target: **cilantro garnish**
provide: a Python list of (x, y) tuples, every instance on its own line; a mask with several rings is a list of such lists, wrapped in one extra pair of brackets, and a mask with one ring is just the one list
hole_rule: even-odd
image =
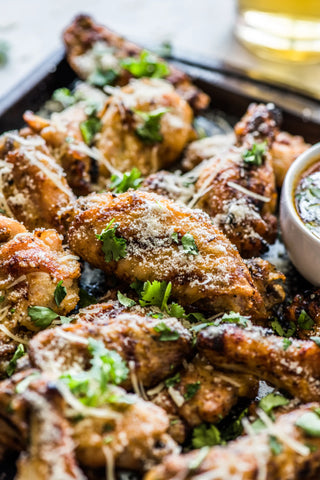
[(88, 78), (88, 82), (92, 85), (96, 86), (97, 87), (103, 87), (107, 85), (113, 85), (118, 77), (118, 73), (114, 70), (112, 69), (102, 70), (101, 68), (97, 68), (96, 70), (92, 72)]
[(54, 91), (52, 96), (52, 100), (53, 100), (61, 104), (61, 105), (64, 109), (72, 105), (76, 102), (76, 98), (75, 97), (68, 88), (59, 88)]
[(66, 289), (63, 285), (63, 280), (60, 280), (57, 285), (54, 292), (54, 298), (57, 306), (59, 307), (62, 301), (63, 301), (67, 294), (67, 290)]
[(271, 435), (269, 437), (269, 443), (270, 449), (273, 455), (277, 456), (278, 455), (282, 452), (283, 448), (281, 444), (280, 444), (275, 436)]
[(303, 308), (298, 318), (298, 324), (301, 329), (307, 330), (311, 330), (313, 327), (315, 322), (313, 320)]
[(41, 329), (44, 329), (51, 325), (52, 321), (59, 317), (59, 315), (51, 309), (46, 307), (38, 306), (30, 306), (32, 307), (28, 307), (28, 314), (35, 325), (36, 326)]
[(119, 290), (117, 293), (118, 302), (119, 300), (120, 304), (124, 306), (129, 308), (137, 304), (136, 303), (136, 302), (120, 292)]
[(177, 244), (179, 244), (179, 239), (178, 234), (177, 232), (173, 232), (171, 236), (172, 240)]
[(143, 50), (138, 58), (134, 57), (128, 57), (121, 60), (120, 64), (123, 69), (127, 70), (134, 76), (139, 78), (141, 77), (145, 77), (162, 78), (168, 75), (170, 72), (168, 65), (164, 62), (159, 59), (151, 53), (145, 50)]
[(292, 341), (287, 338), (283, 338), (283, 350), (285, 351), (291, 346), (292, 342)]
[(259, 403), (259, 407), (263, 410), (270, 416), (272, 417), (272, 413), (273, 409), (282, 406), (289, 404), (289, 400), (282, 395), (275, 393), (270, 393), (261, 399)]
[(187, 384), (186, 387), (186, 392), (184, 395), (184, 397), (187, 401), (194, 397), (200, 388), (202, 382), (198, 381), (192, 384)]
[(80, 123), (79, 127), (84, 141), (87, 145), (91, 145), (95, 135), (101, 130), (101, 122), (98, 118), (94, 117), (91, 117), (81, 122)]
[(201, 447), (220, 445), (221, 443), (221, 436), (220, 432), (217, 427), (213, 425), (207, 426), (205, 424), (201, 424), (194, 428), (192, 436), (192, 446), (195, 448), (203, 448)]
[(172, 387), (174, 386), (181, 381), (181, 376), (179, 372), (178, 373), (171, 377), (165, 380), (164, 382), (167, 388), (168, 387)]
[(7, 375), (10, 377), (15, 371), (18, 359), (25, 355), (25, 349), (23, 344), (19, 344), (15, 351), (15, 352), (13, 356), (9, 362), (8, 366), (6, 370)]
[(80, 287), (79, 294), (80, 299), (78, 304), (79, 308), (84, 308), (92, 304), (93, 304), (97, 303), (97, 299), (93, 296), (88, 293), (87, 291)]
[(155, 326), (154, 329), (157, 333), (161, 333), (158, 339), (161, 341), (173, 341), (177, 340), (180, 336), (179, 332), (176, 331), (171, 329), (166, 323), (162, 321)]
[(242, 154), (242, 158), (243, 158), (245, 164), (249, 166), (253, 165), (257, 166), (261, 166), (263, 162), (263, 156), (265, 155), (266, 151), (267, 144), (268, 143), (264, 142), (258, 144), (254, 143), (251, 148), (252, 149), (247, 150)]
[(139, 187), (143, 180), (141, 177), (141, 173), (135, 166), (130, 172), (126, 172), (120, 175), (113, 174), (111, 177), (110, 189), (116, 193), (122, 193), (126, 192), (129, 188), (136, 189)]
[(74, 395), (84, 404), (88, 406), (97, 407), (107, 403), (113, 403), (118, 401), (119, 397), (110, 389), (110, 385), (118, 385), (128, 378), (129, 371), (124, 361), (117, 352), (106, 349), (102, 341), (89, 338), (89, 344), (88, 349), (92, 356), (90, 362), (91, 366), (90, 370), (78, 373), (72, 372), (63, 374), (60, 378), (69, 388)]
[(289, 324), (288, 328), (286, 328), (282, 325), (281, 324), (278, 319), (275, 318), (271, 323), (271, 326), (274, 332), (278, 334), (280, 336), (288, 338), (293, 336), (296, 330), (296, 326), (293, 322), (289, 322)]
[(144, 142), (150, 144), (163, 141), (163, 137), (160, 130), (161, 128), (161, 117), (169, 110), (166, 108), (159, 108), (149, 112), (144, 112), (136, 110), (135, 112), (141, 119), (144, 122), (136, 128), (135, 132), (140, 139)]
[(184, 318), (185, 316), (185, 309), (180, 305), (174, 302), (168, 306), (168, 314), (173, 317), (178, 318)]
[(199, 252), (195, 242), (194, 238), (190, 233), (186, 233), (181, 239), (181, 242), (183, 246), (184, 251), (189, 254), (196, 255), (198, 255)]
[(150, 281), (145, 282), (143, 286), (143, 291), (142, 289), (141, 295), (140, 306), (156, 306), (163, 310), (168, 308), (167, 302), (170, 296), (172, 287), (172, 283), (170, 282), (168, 283), (164, 281), (161, 282), (156, 280), (151, 283)]
[(107, 263), (114, 260), (117, 261), (122, 258), (126, 257), (126, 240), (121, 237), (116, 237), (115, 233), (117, 228), (118, 228), (119, 224), (115, 223), (115, 219), (112, 219), (105, 229), (101, 233), (96, 235), (96, 238), (100, 240), (103, 244), (102, 246), (102, 250), (105, 255), (105, 260)]
[(301, 428), (307, 434), (312, 437), (320, 437), (320, 419), (318, 414), (314, 412), (307, 412), (297, 419), (295, 425)]
[(225, 323), (234, 323), (244, 328), (248, 326), (248, 322), (250, 319), (250, 317), (241, 315), (240, 314), (233, 311), (228, 312), (230, 313), (225, 313), (221, 318), (216, 320), (213, 325), (219, 325)]

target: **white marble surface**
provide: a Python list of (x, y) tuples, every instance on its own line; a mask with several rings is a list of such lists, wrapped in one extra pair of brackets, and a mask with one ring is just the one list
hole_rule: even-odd
[(235, 8), (236, 0), (0, 0), (1, 11), (0, 22), (0, 39), (7, 40), (10, 46), (9, 63), (0, 70), (0, 99), (61, 44), (61, 32), (77, 13), (90, 13), (100, 22), (106, 25), (141, 44), (157, 44), (164, 40), (171, 40), (175, 53), (183, 53), (215, 59), (219, 59), (238, 68), (243, 68), (257, 76), (267, 79), (274, 78), (284, 84), (290, 84), (302, 88), (306, 86), (315, 91), (320, 99), (320, 64), (312, 65), (301, 65), (277, 63), (260, 59), (251, 54), (238, 44), (233, 35), (234, 24), (236, 15)]

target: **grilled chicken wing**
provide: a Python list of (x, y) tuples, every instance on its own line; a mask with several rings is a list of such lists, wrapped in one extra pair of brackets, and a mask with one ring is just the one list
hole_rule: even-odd
[[(169, 424), (167, 416), (162, 409), (133, 395), (127, 395), (125, 401), (87, 409), (71, 395), (66, 393), (66, 388), (61, 382), (45, 374), (41, 375), (34, 370), (24, 372), (13, 375), (10, 379), (0, 383), (0, 403), (4, 428), (0, 435), (0, 442), (4, 441), (6, 451), (27, 451), (30, 438), (28, 434), (31, 427), (31, 449), (28, 453), (27, 460), (21, 463), (21, 475), (26, 471), (34, 472), (36, 468), (53, 468), (52, 461), (61, 462), (70, 458), (72, 443), (65, 435), (68, 431), (76, 446), (76, 457), (80, 464), (92, 467), (102, 467), (106, 465), (109, 472), (118, 467), (133, 469), (143, 469), (159, 461), (167, 454), (176, 451), (176, 443), (166, 434)], [(46, 441), (40, 447), (38, 435), (44, 434), (42, 429), (44, 417), (49, 423)], [(48, 439), (54, 449), (52, 457), (48, 457)], [(54, 405), (59, 405), (59, 412), (56, 417), (53, 412)], [(57, 450), (62, 447), (62, 457), (56, 458)], [(117, 393), (125, 395), (124, 391), (118, 388)], [(56, 428), (50, 429), (50, 419)], [(14, 443), (17, 433), (19, 432), (18, 442)], [(61, 427), (65, 428), (60, 438)], [(30, 417), (30, 406), (33, 413)], [(49, 477), (55, 480), (60, 477)], [(35, 426), (41, 427), (39, 432)], [(71, 462), (69, 468), (73, 467)]]
[(271, 138), (277, 126), (276, 119), (277, 112), (274, 106), (253, 105), (235, 128), (238, 144), (205, 163), (204, 167), (200, 172), (196, 185), (196, 205), (211, 215), (215, 223), (237, 247), (242, 257), (249, 257), (256, 256), (267, 249), (267, 243), (273, 243), (276, 236), (277, 223), (274, 215), (277, 196), (271, 156), (267, 148), (258, 162), (247, 163), (245, 155), (255, 144)]
[(283, 338), (268, 334), (269, 330), (258, 327), (254, 327), (243, 329), (233, 325), (222, 325), (217, 327), (211, 327), (199, 333), (197, 343), (199, 351), (217, 368), (222, 368), (246, 372), (265, 380), (278, 387), (287, 391), (293, 396), (297, 397), (303, 401), (316, 401), (320, 394), (320, 349), (313, 341), (290, 340), (290, 345), (284, 345)]
[[(94, 306), (86, 313), (74, 318), (79, 324), (42, 331), (32, 339), (30, 343), (29, 353), (32, 364), (43, 371), (55, 374), (77, 367), (88, 368), (90, 356), (85, 339), (89, 337), (102, 340), (107, 349), (117, 351), (127, 362), (131, 371), (131, 377), (122, 385), (126, 388), (149, 387), (158, 383), (176, 370), (184, 358), (190, 357), (191, 349), (191, 334), (181, 324), (178, 320), (172, 318), (160, 321), (151, 317), (144, 317), (132, 314), (123, 313), (111, 319), (107, 312), (103, 314), (104, 304)], [(162, 341), (162, 332), (158, 330), (159, 323), (164, 324), (171, 332), (175, 332), (176, 338), (170, 341)], [(97, 322), (94, 320), (97, 314)]]
[[(4, 232), (3, 237), (8, 240), (0, 245), (0, 294), (2, 298), (1, 307), (1, 366), (8, 359), (4, 350), (9, 349), (7, 354), (11, 356), (16, 347), (12, 341), (13, 338), (23, 343), (32, 332), (40, 330), (28, 315), (28, 307), (39, 306), (51, 308), (59, 315), (66, 315), (75, 307), (79, 299), (77, 281), (80, 275), (80, 267), (76, 257), (63, 248), (60, 236), (53, 230), (39, 230), (29, 234), (20, 223), (0, 215), (0, 232)], [(55, 303), (54, 294), (58, 281), (62, 281), (67, 293), (59, 306)]]
[[(206, 359), (197, 356), (194, 360), (186, 365), (186, 366), (179, 374), (167, 379), (165, 388), (151, 400), (163, 408), (171, 415), (177, 415), (185, 421), (190, 427), (194, 427), (204, 422), (213, 423), (217, 423), (229, 413), (232, 408), (238, 401), (240, 397), (254, 398), (258, 390), (258, 383), (254, 378), (249, 375), (233, 374), (220, 372), (212, 367)], [(190, 394), (190, 386), (194, 388), (194, 394)]]
[[(215, 447), (208, 450), (197, 450), (184, 455), (176, 455), (168, 456), (161, 464), (147, 473), (144, 480), (165, 480), (174, 479), (185, 480), (190, 479), (231, 480), (254, 480), (262, 478), (266, 480), (312, 480), (318, 478), (320, 474), (320, 439), (309, 436), (295, 424), (302, 416), (312, 412), (320, 404), (310, 404), (301, 407), (285, 415), (280, 416), (273, 425), (271, 420), (268, 428), (260, 433), (250, 435), (240, 438), (224, 447)], [(280, 452), (276, 454), (272, 447), (270, 436), (280, 445)]]
[[(236, 250), (211, 222), (205, 214), (181, 206), (154, 194), (138, 191), (117, 195), (107, 194), (91, 195), (76, 202), (64, 215), (69, 231), (68, 236), (72, 250), (94, 266), (99, 268), (129, 284), (137, 279), (141, 281), (154, 280), (172, 282), (172, 294), (183, 305), (194, 305), (206, 310), (215, 312), (233, 310), (238, 312), (251, 314), (257, 317), (264, 317), (266, 313), (260, 295), (254, 286), (250, 275)], [(117, 238), (122, 238), (122, 245), (126, 244), (126, 251), (121, 254), (117, 261), (106, 262), (102, 249), (103, 243), (97, 238), (112, 221), (115, 221)], [(196, 247), (192, 254), (183, 248), (182, 239), (187, 233), (190, 240)], [(177, 235), (177, 241), (174, 240), (173, 234)]]
[[(175, 91), (169, 83), (160, 79), (142, 79), (131, 81), (128, 85), (120, 89), (115, 89), (107, 104), (105, 113), (102, 118), (102, 128), (96, 144), (98, 149), (114, 168), (123, 172), (136, 167), (145, 175), (156, 171), (173, 163), (178, 157), (187, 143), (194, 138), (194, 133), (191, 125), (193, 117), (191, 108)], [(156, 115), (159, 111), (159, 130), (156, 137), (148, 136), (148, 132), (143, 133), (148, 121), (145, 116)], [(101, 170), (102, 175), (108, 176), (110, 172)]]
[(206, 137), (195, 141), (190, 144), (187, 148), (185, 152), (184, 157), (182, 161), (182, 165), (185, 170), (191, 170), (204, 161), (219, 155), (230, 148), (235, 142), (235, 137), (233, 133), (229, 134), (221, 135), (215, 135), (211, 137)]
[[(138, 57), (141, 51), (141, 48), (126, 40), (105, 27), (94, 23), (93, 19), (88, 16), (83, 15), (79, 15), (68, 28), (64, 31), (64, 40), (67, 51), (67, 57), (71, 66), (81, 78), (86, 79), (94, 72), (98, 70), (107, 72), (111, 69), (116, 75), (115, 80), (117, 84), (124, 85), (128, 82), (130, 75), (128, 71), (121, 68), (120, 64), (120, 60), (127, 57)], [(173, 84), (179, 92), (190, 104), (196, 110), (200, 110), (206, 108), (209, 102), (209, 97), (191, 83), (190, 79), (185, 73), (170, 65), (168, 65), (169, 72), (166, 76), (167, 80)]]
[(55, 228), (59, 231), (63, 231), (59, 219), (59, 209), (68, 205), (75, 198), (65, 178), (64, 172), (51, 155), (42, 138), (38, 136), (31, 136), (26, 138), (14, 133), (7, 133), (5, 143), (7, 151), (4, 159), (0, 164), (0, 174), (2, 181), (2, 196), (3, 210), (10, 216), (14, 217), (21, 222), (30, 230), (37, 228)]

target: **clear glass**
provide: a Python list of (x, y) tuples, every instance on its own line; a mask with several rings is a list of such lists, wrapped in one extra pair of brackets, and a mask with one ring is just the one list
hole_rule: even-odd
[(260, 56), (284, 59), (292, 61), (320, 61), (320, 0), (238, 0), (238, 16), (236, 28), (236, 35), (245, 46)]

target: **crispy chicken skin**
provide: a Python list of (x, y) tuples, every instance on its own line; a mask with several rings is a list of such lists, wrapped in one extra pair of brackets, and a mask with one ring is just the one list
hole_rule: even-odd
[(249, 373), (269, 382), (273, 385), (286, 391), (305, 402), (318, 400), (320, 393), (320, 348), (312, 341), (304, 341), (292, 339), (288, 348), (284, 349), (283, 338), (268, 334), (269, 330), (258, 327), (250, 327), (243, 329), (233, 325), (223, 325), (216, 327), (210, 327), (200, 332), (197, 339), (198, 350), (210, 361), (214, 367), (241, 371)]
[[(168, 327), (179, 334), (178, 340), (169, 341), (160, 341), (161, 333), (155, 330), (160, 321), (151, 317), (144, 317), (132, 314), (124, 313), (114, 318), (110, 318), (106, 315), (95, 324), (95, 320), (85, 322), (83, 316), (74, 319), (80, 323), (43, 331), (33, 338), (29, 347), (29, 354), (32, 365), (45, 372), (60, 373), (79, 365), (83, 368), (89, 367), (89, 354), (86, 343), (82, 340), (91, 337), (104, 342), (106, 348), (117, 351), (127, 362), (132, 373), (131, 378), (125, 381), (122, 387), (132, 389), (133, 378), (137, 378), (138, 382), (146, 387), (150, 387), (158, 383), (174, 372), (184, 359), (191, 355), (191, 334), (181, 324), (178, 320), (172, 318), (163, 320)], [(91, 311), (103, 308), (103, 304), (94, 306)]]
[(4, 209), (8, 215), (14, 217), (25, 225), (28, 230), (32, 230), (36, 228), (54, 228), (61, 232), (63, 231), (59, 219), (59, 209), (65, 207), (75, 198), (65, 178), (64, 172), (51, 155), (42, 138), (38, 136), (22, 137), (17, 134), (8, 133), (7, 144), (8, 151), (0, 165), (0, 173), (2, 180), (2, 194), (4, 203)]
[[(72, 438), (76, 446), (76, 457), (80, 464), (91, 467), (103, 467), (107, 465), (111, 471), (116, 467), (141, 470), (158, 462), (166, 455), (176, 451), (176, 444), (166, 433), (169, 423), (166, 413), (160, 408), (133, 395), (130, 398), (130, 403), (119, 403), (102, 406), (99, 415), (99, 409), (87, 410), (85, 416), (80, 417), (74, 406), (70, 408), (59, 394), (62, 389), (61, 383), (46, 374), (39, 375), (35, 369), (15, 374), (10, 379), (0, 383), (0, 403), (4, 428), (0, 434), (0, 442), (4, 441), (6, 451), (27, 451), (26, 461), (21, 461), (21, 472), (44, 468), (48, 475), (52, 466), (53, 459), (63, 462), (69, 459), (69, 473), (72, 466), (71, 452), (72, 448)], [(37, 448), (42, 436), (46, 431), (55, 454), (51, 456), (48, 450), (49, 445), (44, 440), (41, 448)], [(17, 391), (17, 385), (31, 374), (35, 375), (24, 389)], [(61, 476), (43, 477), (55, 480)], [(44, 417), (46, 421), (47, 431), (43, 426)], [(18, 442), (13, 441), (19, 431)], [(60, 455), (57, 453), (61, 447), (62, 451)], [(33, 413), (30, 417), (30, 405)], [(53, 415), (54, 408), (59, 409)], [(31, 439), (29, 434), (31, 429)]]
[[(61, 238), (55, 230), (37, 230), (33, 233), (28, 233), (20, 223), (0, 215), (0, 230), (8, 241), (0, 244), (0, 294), (4, 297), (1, 303), (1, 317), (3, 326), (21, 338), (25, 335), (27, 336), (38, 329), (28, 315), (28, 306), (41, 306), (51, 308), (60, 315), (66, 315), (75, 307), (79, 299), (77, 281), (80, 275), (80, 266), (75, 256), (71, 255), (68, 250), (63, 249)], [(61, 279), (67, 291), (67, 295), (58, 307), (54, 299), (54, 290)], [(11, 339), (1, 332), (1, 350), (8, 342), (12, 344)], [(0, 362), (4, 360), (3, 355)]]
[[(117, 83), (121, 85), (127, 84), (130, 77), (129, 72), (120, 68), (119, 64), (119, 60), (126, 57), (137, 57), (142, 49), (136, 45), (130, 42), (103, 26), (96, 24), (91, 17), (84, 15), (80, 15), (75, 18), (73, 22), (64, 32), (64, 42), (66, 47), (68, 60), (71, 66), (81, 78), (86, 79), (97, 67), (92, 57), (90, 62), (90, 52), (97, 42), (110, 50), (106, 55), (106, 63), (109, 63), (109, 68), (113, 68), (117, 71), (118, 75)], [(167, 80), (172, 83), (184, 98), (189, 102), (193, 109), (200, 110), (206, 108), (209, 103), (209, 97), (203, 92), (192, 84), (190, 79), (185, 73), (170, 65), (168, 65), (170, 71)]]
[[(123, 172), (136, 167), (145, 175), (149, 174), (170, 165), (178, 158), (186, 144), (195, 137), (192, 127), (193, 114), (190, 105), (178, 95), (169, 83), (160, 79), (145, 79), (133, 80), (126, 86), (114, 91), (107, 104), (105, 112), (102, 118), (102, 126), (101, 131), (97, 138), (96, 146), (114, 168)], [(169, 110), (162, 115), (160, 122), (160, 132), (162, 136), (162, 141), (145, 141), (137, 135), (136, 130), (145, 123), (139, 112), (147, 113), (155, 111), (161, 108)], [(106, 175), (110, 172), (101, 170), (101, 174)]]
[(229, 149), (235, 142), (235, 137), (233, 133), (229, 134), (217, 135), (210, 137), (206, 137), (195, 141), (189, 144), (185, 151), (184, 156), (182, 161), (182, 165), (185, 170), (191, 170), (204, 161), (216, 156)]
[[(204, 422), (212, 423), (216, 423), (226, 416), (241, 397), (254, 398), (258, 390), (258, 381), (249, 375), (234, 374), (220, 372), (214, 369), (206, 359), (196, 356), (180, 373), (180, 379), (171, 387), (165, 387), (152, 401), (163, 408), (171, 415), (177, 415), (185, 421), (190, 427), (194, 427)], [(199, 388), (193, 397), (185, 399), (188, 385), (193, 385), (199, 383)], [(184, 400), (183, 404), (178, 406), (173, 400), (175, 392), (171, 393), (173, 387), (174, 391), (178, 391)]]
[[(320, 404), (309, 404), (301, 407), (287, 414), (280, 416), (276, 421), (273, 428), (273, 434), (281, 444), (282, 450), (278, 455), (273, 454), (270, 447), (270, 432), (264, 431), (255, 435), (242, 437), (224, 447), (215, 447), (210, 449), (205, 456), (203, 451), (198, 450), (182, 455), (173, 455), (166, 458), (162, 464), (149, 471), (143, 479), (148, 480), (165, 480), (174, 479), (185, 480), (190, 479), (231, 480), (255, 480), (261, 478), (268, 480), (312, 480), (318, 478), (320, 474), (320, 438), (312, 438), (306, 435), (303, 430), (295, 425), (296, 421), (304, 414), (312, 412), (314, 408), (318, 408)], [(310, 447), (300, 454), (291, 447), (294, 441), (303, 448), (306, 444)]]
[[(261, 297), (254, 285), (248, 270), (235, 248), (211, 222), (208, 216), (200, 212), (188, 209), (157, 195), (142, 191), (132, 192), (116, 195), (107, 193), (92, 195), (78, 200), (71, 208), (65, 211), (64, 219), (68, 229), (68, 236), (71, 249), (78, 255), (93, 265), (129, 284), (137, 279), (141, 281), (154, 280), (172, 282), (172, 295), (184, 306), (194, 305), (211, 312), (231, 310), (263, 318), (266, 314)], [(117, 225), (116, 234), (126, 240), (126, 256), (117, 261), (106, 262), (102, 249), (103, 244), (97, 237), (113, 219)], [(178, 242), (187, 233), (193, 236), (199, 254), (190, 255), (171, 238), (174, 231), (178, 236)]]
[(264, 105), (251, 105), (242, 120), (236, 125), (235, 130), (238, 144), (205, 163), (204, 167), (200, 172), (196, 185), (196, 192), (203, 192), (196, 205), (208, 213), (213, 217), (215, 223), (237, 247), (241, 255), (246, 258), (256, 256), (266, 251), (268, 243), (273, 243), (276, 237), (277, 223), (275, 213), (277, 196), (271, 155), (268, 150), (264, 153), (261, 165), (251, 165), (246, 163), (243, 156), (247, 149), (251, 149), (254, 143), (259, 143), (272, 137), (277, 126), (276, 119), (277, 112), (274, 106)]

